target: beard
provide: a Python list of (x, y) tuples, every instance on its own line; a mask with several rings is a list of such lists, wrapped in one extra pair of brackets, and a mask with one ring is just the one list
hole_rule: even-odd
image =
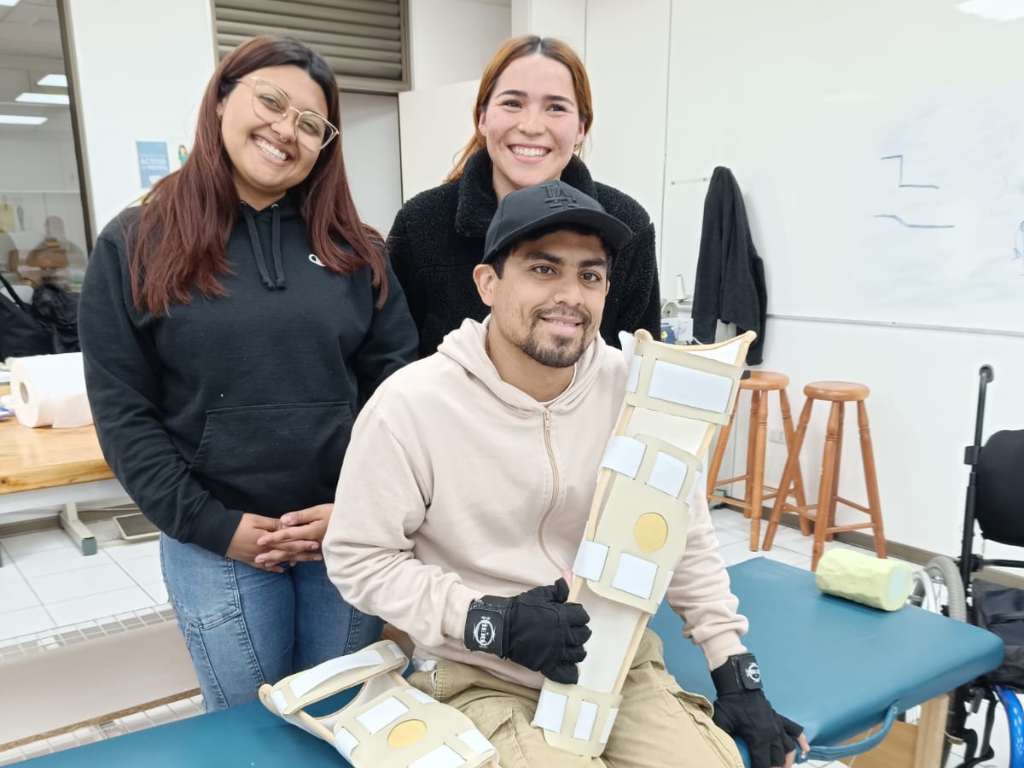
[(517, 344), (521, 351), (533, 360), (547, 367), (558, 368), (567, 368), (575, 365), (585, 351), (591, 340), (587, 334), (592, 321), (589, 315), (580, 311), (557, 310), (560, 315), (573, 317), (582, 325), (582, 334), (577, 338), (568, 338), (556, 337), (542, 342), (541, 333), (542, 316), (555, 310), (550, 309), (541, 309), (534, 312), (530, 330), (525, 338)]

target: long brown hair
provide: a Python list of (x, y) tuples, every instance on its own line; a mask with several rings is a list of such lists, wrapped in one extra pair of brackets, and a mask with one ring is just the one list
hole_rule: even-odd
[[(446, 178), (446, 182), (460, 178), (468, 158), (478, 151), (486, 147), (486, 141), (479, 132), (478, 123), (480, 116), (484, 113), (498, 78), (513, 61), (531, 55), (541, 55), (563, 64), (571, 73), (579, 117), (584, 126), (584, 140), (593, 123), (592, 97), (589, 80), (583, 63), (570, 46), (560, 40), (535, 36), (523, 36), (509, 40), (503, 44), (488, 64), (482, 75), (473, 114), (474, 136), (464, 147), (452, 170)], [(575, 153), (579, 153), (582, 147), (582, 140), (575, 148)]]
[[(232, 273), (225, 251), (239, 212), (239, 199), (232, 177), (232, 165), (223, 143), (217, 108), (246, 74), (267, 67), (290, 65), (306, 71), (325, 93), (328, 121), (340, 127), (339, 96), (335, 78), (323, 58), (295, 38), (259, 36), (245, 42), (223, 59), (207, 86), (202, 100), (193, 149), (181, 169), (157, 182), (142, 208), (136, 233), (129, 233), (129, 265), (134, 306), (158, 316), (167, 312), (173, 303), (188, 304), (193, 287), (209, 298), (226, 294), (217, 276)], [(372, 272), (372, 284), (379, 289), (377, 306), (384, 303), (388, 289), (384, 258), (379, 247), (380, 235), (360, 221), (348, 186), (340, 136), (323, 150), (307, 177), (291, 191), (299, 204), (313, 250), (330, 271), (349, 275), (367, 266)]]

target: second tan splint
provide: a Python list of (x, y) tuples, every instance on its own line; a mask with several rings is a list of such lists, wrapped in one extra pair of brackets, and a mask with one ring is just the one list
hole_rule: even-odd
[(620, 693), (648, 620), (664, 598), (674, 571), (685, 552), (690, 503), (695, 493), (704, 493), (703, 460), (716, 430), (727, 421), (738, 393), (743, 360), (755, 336), (751, 331), (722, 344), (703, 346), (679, 346), (655, 342), (645, 330), (624, 339), (623, 348), (630, 362), (626, 397), (617, 425), (606, 450), (588, 525), (573, 567), (575, 575), (568, 600), (582, 603), (589, 614), (592, 633), (577, 686), (544, 681), (533, 724), (543, 729), (547, 743), (575, 754), (596, 757), (603, 752), (618, 712)]
[[(352, 654), (332, 659), (304, 672), (294, 674), (273, 685), (265, 684), (259, 690), (260, 699), (270, 711), (332, 745), (356, 768), (498, 768), (497, 750), (464, 714), (409, 685), (401, 676), (409, 661), (395, 642), (384, 640)], [(305, 712), (305, 707), (358, 685), (363, 686), (353, 700), (332, 714), (316, 718)]]

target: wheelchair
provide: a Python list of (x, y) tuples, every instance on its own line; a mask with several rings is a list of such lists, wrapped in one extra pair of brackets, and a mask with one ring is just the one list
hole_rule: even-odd
[[(1003, 666), (951, 692), (942, 765), (947, 765), (952, 743), (964, 744), (964, 758), (955, 768), (973, 768), (994, 757), (991, 738), (997, 703), (1005, 708), (1010, 732), (1010, 768), (1024, 768), (1024, 711), (1015, 693), (1024, 690), (1024, 590), (1002, 587), (973, 577), (986, 566), (1024, 568), (1024, 560), (988, 559), (974, 553), (975, 523), (979, 525), (983, 553), (985, 540), (1024, 548), (1024, 430), (995, 432), (982, 447), (982, 434), (987, 387), (995, 378), (991, 366), (981, 367), (974, 442), (965, 449), (964, 461), (970, 468), (965, 507), (960, 557), (937, 556), (916, 573), (910, 603), (991, 630), (1004, 640), (1005, 657)], [(981, 734), (966, 725), (969, 716), (980, 711), (983, 704), (987, 708)]]

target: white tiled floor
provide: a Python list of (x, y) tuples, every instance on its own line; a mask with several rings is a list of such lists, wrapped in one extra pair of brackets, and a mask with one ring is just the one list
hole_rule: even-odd
[[(45, 643), (54, 628), (73, 625), (85, 639), (116, 623), (119, 629), (145, 623), (129, 612), (153, 610), (157, 620), (163, 620), (154, 612), (168, 600), (159, 567), (158, 543), (154, 541), (131, 544), (117, 542), (113, 522), (91, 526), (104, 545), (97, 555), (84, 558), (61, 530), (9, 537), (0, 541), (5, 564), (0, 569), (0, 647), (10, 647), (11, 638)], [(761, 555), (802, 568), (810, 567), (811, 541), (795, 530), (779, 527), (772, 552), (749, 551), (749, 522), (733, 510), (719, 509), (712, 512), (724, 560), (729, 566)], [(198, 714), (201, 708), (198, 697), (93, 727), (0, 754), (0, 766), (43, 754)], [(998, 757), (983, 768), (1006, 768), (1008, 736), (1005, 717), (999, 709), (992, 741)], [(844, 768), (840, 763), (807, 763), (815, 768)], [(826, 548), (849, 546), (835, 541)]]
[(120, 543), (116, 538), (114, 524), (108, 521), (90, 526), (104, 546), (96, 555), (83, 556), (63, 531), (54, 530), (8, 537), (0, 541), (4, 564), (0, 569), (0, 645), (6, 639), (166, 604), (167, 598), (160, 573), (158, 544), (155, 540), (136, 543)]

